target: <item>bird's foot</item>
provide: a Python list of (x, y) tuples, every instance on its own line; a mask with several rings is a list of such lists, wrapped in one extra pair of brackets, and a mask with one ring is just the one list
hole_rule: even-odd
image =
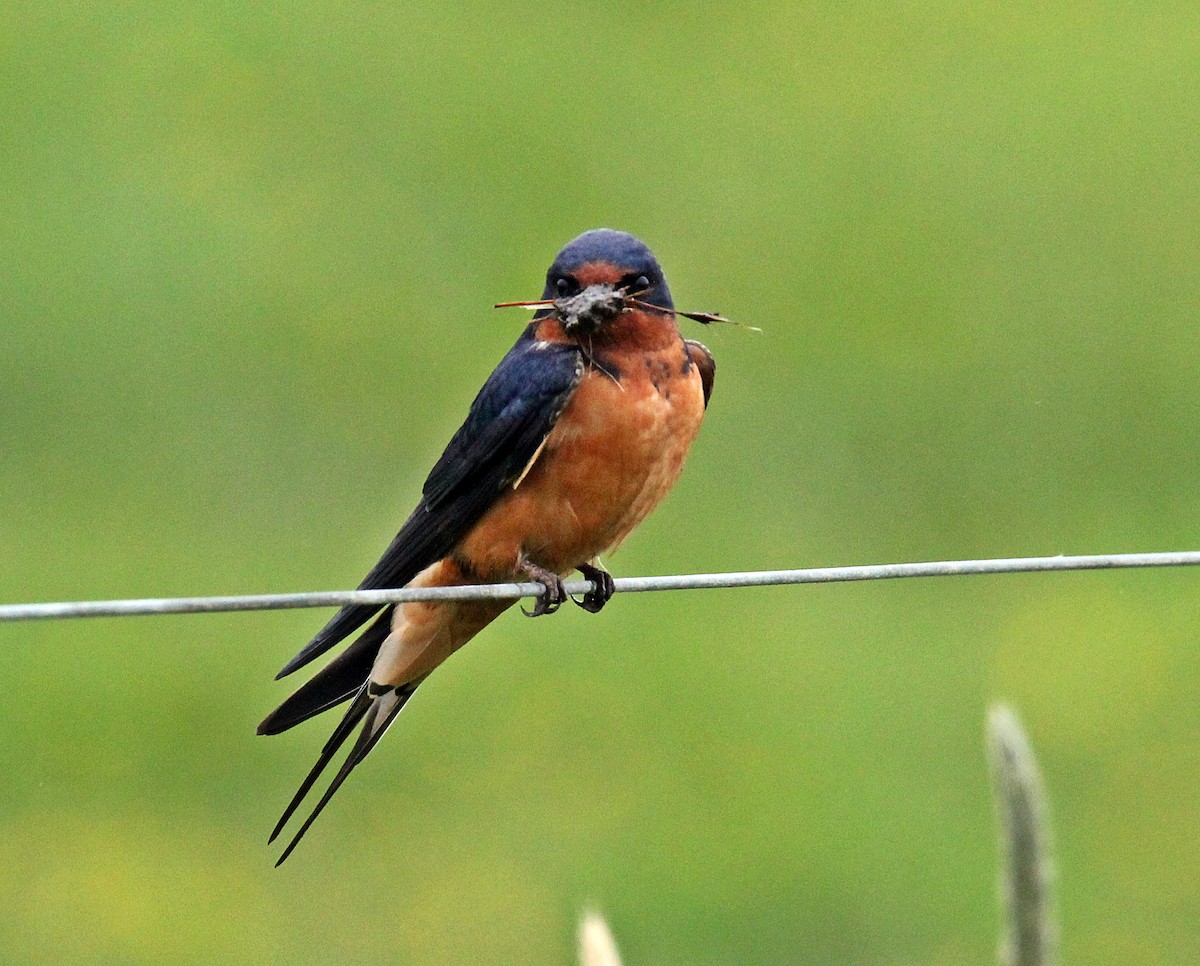
[(556, 612), (568, 596), (560, 576), (524, 559), (522, 563), (522, 569), (531, 580), (544, 586), (545, 592), (542, 596), (538, 597), (532, 610), (527, 610), (522, 606), (523, 613), (529, 617), (536, 617)]
[(571, 598), (573, 602), (588, 612), (593, 613), (599, 612), (615, 593), (615, 581), (611, 574), (601, 567), (586, 563), (582, 563), (577, 568), (585, 578), (593, 583), (594, 588), (586, 593), (581, 599)]

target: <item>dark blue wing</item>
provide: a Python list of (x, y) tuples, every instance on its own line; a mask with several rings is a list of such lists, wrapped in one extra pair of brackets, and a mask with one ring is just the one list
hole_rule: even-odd
[[(473, 402), (464, 424), (455, 434), (424, 484), (422, 499), (380, 559), (358, 587), (364, 589), (403, 587), (426, 567), (447, 555), (511, 484), (518, 479), (554, 425), (582, 378), (583, 364), (579, 350), (572, 345), (536, 342), (532, 324), (491, 374)], [(366, 622), (380, 607), (350, 604), (340, 609), (322, 630), (278, 673), (281, 678), (322, 654)]]
[(465, 515), (473, 523), (500, 493), (520, 477), (564, 409), (583, 374), (583, 357), (575, 346), (531, 341), (519, 342), (483, 386), (467, 417), (430, 473), (423, 488), (423, 504), (440, 523), (464, 532), (458, 521)]

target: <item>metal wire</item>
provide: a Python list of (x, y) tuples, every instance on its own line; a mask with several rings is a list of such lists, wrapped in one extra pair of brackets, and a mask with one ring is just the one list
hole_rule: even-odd
[[(924, 577), (1200, 565), (1200, 551), (1011, 558), (833, 567), (806, 569), (616, 578), (615, 589), (620, 593), (767, 586)], [(382, 605), (392, 603), (537, 597), (546, 593), (541, 583), (526, 582), (460, 586), (233, 596), (142, 599), (0, 605), (0, 622), (75, 618), (223, 612), (340, 606), (348, 604)], [(580, 595), (594, 588), (590, 580), (565, 581), (567, 592)]]

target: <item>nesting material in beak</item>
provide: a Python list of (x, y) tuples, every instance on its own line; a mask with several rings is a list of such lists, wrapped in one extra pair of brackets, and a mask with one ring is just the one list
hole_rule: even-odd
[(589, 285), (576, 295), (554, 299), (553, 304), (565, 330), (570, 333), (577, 330), (594, 331), (621, 313), (627, 304), (625, 291), (608, 283)]

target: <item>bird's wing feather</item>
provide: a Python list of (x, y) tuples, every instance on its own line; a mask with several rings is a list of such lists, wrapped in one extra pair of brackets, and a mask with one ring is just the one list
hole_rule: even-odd
[(260, 735), (281, 733), (308, 719), (353, 697), (368, 677), (380, 648), (390, 631), (394, 605), (389, 605), (378, 615), (370, 626), (355, 641), (289, 697), (260, 724), (257, 730)]
[(685, 339), (685, 345), (689, 358), (699, 371), (701, 378), (705, 408), (707, 407), (712, 391), (715, 379), (715, 360), (710, 351), (701, 343), (695, 340)]
[(516, 355), (509, 353), (510, 364), (498, 366), (477, 397), (466, 420), (435, 465), (423, 488), (423, 500), (430, 512), (456, 522), (465, 511), (473, 523), (496, 497), (521, 475), (566, 406), (583, 374), (583, 358), (573, 345), (541, 343), (542, 348), (528, 348)]
[[(424, 486), (422, 499), (378, 562), (359, 585), (359, 589), (403, 587), (422, 570), (449, 553), (513, 481), (518, 478), (549, 433), (577, 387), (583, 372), (582, 356), (574, 345), (535, 343), (529, 329), (490, 375), (472, 404), (467, 417), (432, 470)], [(380, 609), (369, 605), (346, 605), (326, 625), (276, 676), (283, 677), (308, 663), (352, 633)]]

